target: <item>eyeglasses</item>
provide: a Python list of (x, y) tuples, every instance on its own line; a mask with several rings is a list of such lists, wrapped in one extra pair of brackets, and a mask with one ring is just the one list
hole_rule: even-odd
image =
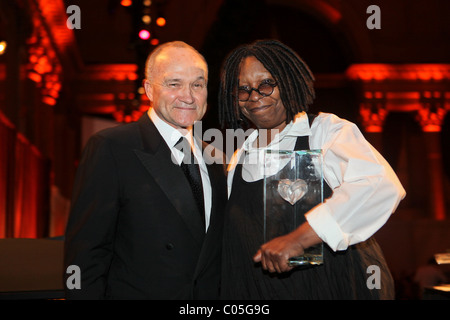
[(246, 86), (238, 87), (237, 97), (239, 101), (243, 102), (248, 101), (251, 95), (252, 91), (256, 91), (257, 93), (263, 97), (269, 96), (273, 93), (274, 89), (277, 85), (277, 83), (275, 82), (263, 82), (257, 87), (259, 88), (254, 88)]

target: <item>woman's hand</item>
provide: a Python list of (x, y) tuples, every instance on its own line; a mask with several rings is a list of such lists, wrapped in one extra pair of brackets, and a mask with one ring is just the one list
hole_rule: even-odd
[(293, 231), (286, 235), (278, 237), (262, 245), (253, 258), (254, 262), (261, 262), (262, 268), (271, 272), (279, 272), (277, 273), (288, 272), (294, 268), (288, 265), (289, 258), (304, 254), (304, 249), (321, 242), (321, 240), (310, 226), (308, 222), (306, 222)]
[(297, 256), (303, 254), (304, 250), (301, 244), (297, 240), (293, 233), (291, 233), (284, 236), (278, 237), (262, 245), (256, 254), (253, 259), (256, 262), (261, 262), (263, 269), (272, 272), (276, 272), (280, 273), (289, 271), (293, 268), (288, 265), (288, 261), (290, 257)]

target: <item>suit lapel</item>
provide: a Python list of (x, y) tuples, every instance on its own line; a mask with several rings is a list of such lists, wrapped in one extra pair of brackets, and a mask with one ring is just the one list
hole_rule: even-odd
[[(171, 151), (146, 113), (138, 121), (143, 143), (143, 150), (133, 150), (146, 169), (151, 175), (170, 201), (185, 222), (192, 234), (199, 244), (201, 244), (205, 233), (202, 224), (200, 216), (197, 211), (197, 207), (194, 199), (185, 191), (191, 188), (180, 167), (171, 161)], [(185, 208), (194, 208), (193, 210)]]
[(222, 244), (222, 233), (224, 213), (224, 209), (226, 202), (226, 185), (222, 166), (219, 164), (211, 164), (207, 166), (212, 187), (212, 201), (210, 221), (209, 227), (205, 237), (203, 245), (194, 274), (194, 278), (195, 278), (202, 274), (208, 266), (210, 266), (217, 259), (217, 255), (220, 255)]

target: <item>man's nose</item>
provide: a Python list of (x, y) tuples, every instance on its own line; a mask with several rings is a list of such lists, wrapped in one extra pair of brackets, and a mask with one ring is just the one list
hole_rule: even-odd
[(185, 103), (189, 104), (193, 104), (195, 101), (192, 90), (190, 87), (191, 86), (185, 86), (181, 89), (180, 93), (180, 97), (179, 99)]

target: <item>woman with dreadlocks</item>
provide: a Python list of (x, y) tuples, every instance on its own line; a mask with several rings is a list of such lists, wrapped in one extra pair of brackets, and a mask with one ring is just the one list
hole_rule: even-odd
[[(219, 111), (221, 124), (233, 128), (242, 128), (246, 123), (257, 128), (234, 155), (228, 169), (229, 200), (226, 211), (224, 231), (222, 298), (228, 299), (394, 299), (393, 280), (380, 248), (372, 236), (387, 220), (406, 193), (392, 169), (377, 151), (368, 143), (355, 125), (332, 114), (320, 113), (316, 116), (308, 115), (307, 111), (315, 96), (313, 85), (313, 76), (304, 61), (290, 48), (276, 40), (260, 40), (233, 50), (224, 61), (219, 92)], [(304, 220), (296, 230), (263, 244), (264, 211), (263, 206), (263, 170), (245, 159), (255, 151), (265, 149), (293, 150), (322, 149), (323, 156), (325, 201), (304, 214)], [(324, 264), (308, 268), (296, 268), (288, 266), (288, 259), (303, 253), (303, 249), (324, 242)], [(371, 270), (376, 270), (379, 281), (374, 285), (370, 281)]]

